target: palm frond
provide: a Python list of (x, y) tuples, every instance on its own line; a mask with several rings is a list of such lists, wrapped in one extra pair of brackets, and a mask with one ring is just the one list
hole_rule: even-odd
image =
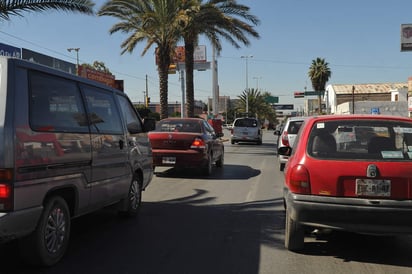
[(92, 14), (95, 12), (93, 11), (94, 3), (90, 0), (12, 0), (10, 1), (0, 1), (0, 18), (4, 20), (10, 20), (10, 16), (15, 15), (19, 16), (23, 16), (21, 13), (31, 11), (38, 12), (42, 12), (48, 10), (56, 10), (63, 11), (78, 12), (86, 14)]

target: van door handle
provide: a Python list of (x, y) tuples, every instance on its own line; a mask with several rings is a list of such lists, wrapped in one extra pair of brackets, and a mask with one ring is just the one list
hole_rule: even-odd
[(122, 149), (123, 149), (124, 145), (124, 141), (123, 140), (119, 140), (119, 148)]

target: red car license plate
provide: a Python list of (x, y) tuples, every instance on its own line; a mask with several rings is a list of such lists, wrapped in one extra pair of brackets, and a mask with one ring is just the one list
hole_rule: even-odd
[(361, 196), (372, 196), (385, 197), (389, 197), (391, 192), (391, 181), (389, 180), (371, 179), (356, 179), (356, 195)]

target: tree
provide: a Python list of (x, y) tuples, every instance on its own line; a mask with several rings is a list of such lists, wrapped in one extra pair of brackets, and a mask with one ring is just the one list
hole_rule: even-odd
[(78, 12), (88, 14), (93, 14), (94, 3), (89, 0), (10, 0), (6, 1), (0, 1), (0, 19), (7, 21), (10, 21), (10, 16), (14, 15), (19, 16), (23, 16), (22, 13), (28, 11), (32, 11), (39, 12), (47, 10), (56, 10)]
[(327, 62), (323, 58), (319, 58), (319, 57), (314, 60), (312, 60), (312, 63), (309, 69), (308, 75), (312, 83), (312, 86), (314, 90), (318, 92), (318, 113), (321, 114), (321, 92), (325, 91), (326, 82), (327, 83), (331, 76), (331, 72)]
[(108, 68), (106, 66), (104, 62), (98, 61), (94, 61), (93, 64), (84, 63), (80, 65), (83, 67), (86, 67), (95, 70), (112, 75), (112, 74)]
[(209, 0), (204, 3), (200, 0), (194, 0), (190, 1), (182, 1), (182, 10), (187, 9), (187, 6), (191, 7), (190, 12), (185, 14), (189, 17), (187, 23), (183, 29), (182, 35), (185, 43), (185, 63), (186, 81), (187, 113), (189, 117), (194, 117), (194, 87), (193, 72), (194, 60), (193, 56), (195, 47), (198, 42), (199, 35), (204, 34), (216, 50), (218, 55), (222, 49), (220, 38), (224, 38), (237, 48), (241, 48), (237, 41), (239, 41), (245, 45), (250, 45), (247, 34), (259, 39), (259, 34), (254, 30), (253, 26), (248, 24), (240, 19), (244, 19), (254, 25), (260, 24), (258, 18), (249, 13), (249, 7), (239, 4), (234, 0)]
[(146, 42), (141, 55), (144, 56), (149, 49), (156, 44), (155, 54), (159, 77), (160, 94), (161, 116), (162, 119), (168, 117), (168, 72), (177, 42), (181, 37), (181, 30), (187, 24), (188, 16), (192, 11), (189, 6), (185, 11), (180, 8), (186, 0), (149, 0), (145, 1), (131, 0), (110, 0), (104, 4), (98, 12), (98, 16), (111, 16), (121, 20), (109, 29), (110, 35), (119, 31), (130, 35), (121, 43), (122, 55), (126, 52), (132, 53), (138, 43)]
[(246, 100), (248, 100), (248, 106), (249, 112), (253, 114), (257, 118), (261, 120), (267, 119), (273, 123), (276, 119), (276, 114), (274, 110), (271, 106), (266, 100), (267, 96), (270, 96), (270, 94), (266, 92), (262, 94), (259, 90), (253, 89), (245, 89), (242, 94), (238, 96), (239, 100), (237, 106), (238, 111), (246, 113)]

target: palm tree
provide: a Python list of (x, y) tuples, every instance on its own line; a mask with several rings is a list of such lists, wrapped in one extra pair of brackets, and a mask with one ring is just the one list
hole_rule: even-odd
[(253, 116), (261, 120), (267, 119), (270, 121), (276, 121), (276, 114), (274, 110), (271, 106), (265, 99), (270, 95), (266, 92), (262, 94), (261, 92), (254, 88), (250, 88), (244, 90), (242, 94), (238, 98), (239, 100), (237, 106), (237, 110), (241, 112), (246, 112), (246, 99), (248, 102), (248, 106), (249, 112), (253, 114)]
[(6, 1), (0, 1), (0, 19), (7, 21), (10, 20), (10, 16), (13, 15), (22, 16), (22, 13), (26, 11), (38, 11), (53, 10), (70, 11), (83, 13), (88, 14), (93, 14), (94, 3), (89, 0), (10, 0)]
[(188, 20), (188, 14), (192, 12), (190, 5), (185, 11), (180, 8), (186, 0), (110, 0), (104, 4), (98, 12), (98, 16), (111, 16), (121, 20), (110, 28), (110, 34), (120, 31), (129, 35), (121, 45), (123, 55), (126, 52), (132, 53), (138, 43), (146, 41), (146, 43), (141, 54), (143, 57), (149, 49), (156, 44), (156, 61), (158, 68), (160, 91), (161, 119), (168, 117), (168, 72), (175, 50), (176, 45), (181, 37), (181, 29), (184, 28)]
[(259, 24), (259, 19), (249, 13), (249, 7), (239, 4), (234, 0), (209, 0), (203, 4), (201, 0), (192, 0), (185, 4), (193, 7), (192, 12), (187, 14), (189, 16), (189, 20), (182, 32), (185, 45), (185, 61), (186, 83), (187, 113), (189, 117), (194, 117), (194, 92), (193, 69), (194, 61), (193, 56), (195, 47), (198, 42), (199, 35), (204, 34), (216, 50), (218, 55), (222, 49), (220, 38), (223, 38), (228, 41), (236, 48), (241, 48), (237, 41), (239, 41), (245, 45), (250, 45), (247, 34), (259, 39), (259, 34), (253, 28), (253, 26), (248, 24), (240, 19), (244, 19), (254, 25)]
[(321, 114), (321, 92), (325, 92), (325, 86), (331, 76), (331, 72), (327, 62), (323, 58), (319, 58), (319, 57), (314, 60), (312, 60), (312, 63), (309, 69), (308, 75), (311, 80), (312, 84), (312, 86), (317, 93), (318, 91), (318, 113)]

